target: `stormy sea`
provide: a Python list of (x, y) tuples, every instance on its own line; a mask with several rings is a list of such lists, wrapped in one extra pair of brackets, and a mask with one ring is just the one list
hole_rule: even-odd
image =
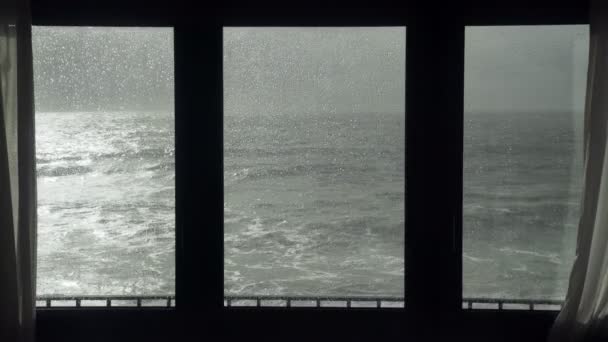
[[(404, 256), (407, 242), (406, 201), (417, 201), (407, 196), (406, 166), (405, 105), (405, 28), (257, 28), (224, 28), (224, 128), (224, 290), (226, 295), (403, 296), (406, 271)], [(33, 40), (36, 99), (36, 141), (38, 188), (38, 228), (37, 295), (150, 295), (175, 294), (175, 204), (173, 34), (172, 29), (134, 28), (38, 28), (34, 30)], [(528, 39), (529, 32), (498, 28), (493, 32), (468, 33), (464, 136), (463, 241), (463, 297), (563, 299), (575, 249), (583, 169), (582, 113), (584, 74), (583, 62), (586, 31), (566, 31), (544, 28), (537, 32), (539, 37), (554, 37), (556, 53), (526, 53), (518, 60), (502, 52), (535, 51), (542, 39)], [(201, 220), (199, 229), (218, 229)], [(210, 115), (201, 102), (201, 112), (188, 115)]]
[(344, 295), (402, 296), (404, 283), (405, 120), (403, 114), (376, 114), (355, 114), (274, 116), (226, 116), (224, 125), (225, 241), (225, 294)]
[(38, 192), (38, 236), (37, 295), (166, 294), (175, 292), (175, 215), (174, 114), (165, 112), (47, 112), (36, 114), (36, 137)]
[[(402, 296), (404, 280), (405, 127), (404, 116), (389, 114), (284, 116), (280, 117), (225, 117), (224, 168), (225, 294), (352, 295)], [(164, 112), (67, 112), (37, 114), (38, 211), (39, 215), (38, 294), (152, 294), (173, 293), (175, 275), (173, 114)], [(464, 296), (524, 298), (563, 298), (574, 252), (582, 174), (582, 144), (571, 114), (548, 113), (499, 115), (478, 113), (466, 115), (464, 190)]]

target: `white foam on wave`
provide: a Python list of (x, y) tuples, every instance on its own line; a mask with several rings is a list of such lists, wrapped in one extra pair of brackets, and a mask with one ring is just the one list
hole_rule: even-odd
[(512, 208), (501, 207), (485, 206), (480, 204), (474, 203), (476, 204), (464, 204), (463, 207), (465, 214), (472, 214), (478, 211), (491, 211), (500, 213), (504, 214), (508, 214), (513, 212)]
[(228, 223), (236, 223), (240, 221), (242, 219), (239, 217), (233, 217), (231, 218), (224, 218), (224, 222), (225, 224)]
[(552, 263), (561, 264), (562, 262), (558, 254), (554, 253), (542, 253), (534, 251), (515, 249), (508, 247), (504, 247), (499, 249), (500, 252), (507, 253), (525, 255), (542, 258), (545, 258)]
[(494, 259), (486, 258), (474, 257), (465, 253), (463, 253), (463, 258), (470, 261), (478, 263), (487, 262), (492, 262), (493, 260)]
[(257, 217), (253, 219), (253, 223), (247, 225), (247, 230), (242, 234), (255, 237), (260, 235), (262, 233), (264, 233), (262, 222), (261, 218)]

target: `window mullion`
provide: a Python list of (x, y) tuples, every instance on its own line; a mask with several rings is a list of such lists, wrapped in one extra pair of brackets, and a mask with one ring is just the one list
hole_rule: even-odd
[(462, 148), (464, 26), (448, 18), (434, 19), (430, 25), (424, 16), (419, 16), (418, 21), (408, 26), (407, 50), (407, 176), (406, 271), (406, 306), (415, 312), (419, 320), (416, 325), (420, 329), (428, 329), (420, 332), (432, 332), (432, 327), (440, 317), (451, 317), (450, 313), (456, 313), (461, 304), (461, 256)]
[[(222, 44), (221, 28), (214, 25), (212, 20), (204, 24), (182, 23), (175, 28), (176, 72), (176, 160), (178, 209), (177, 222), (180, 233), (178, 237), (177, 276), (176, 301), (178, 310), (185, 314), (194, 329), (198, 328), (197, 317), (204, 315), (208, 317), (218, 317), (223, 304), (223, 236), (222, 232), (223, 214), (222, 129), (222, 103), (221, 68)], [(209, 323), (209, 328), (215, 326)]]

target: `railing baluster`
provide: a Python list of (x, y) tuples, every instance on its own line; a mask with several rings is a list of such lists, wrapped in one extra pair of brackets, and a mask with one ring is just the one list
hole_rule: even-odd
[[(267, 306), (294, 307), (293, 301), (312, 301), (314, 306), (305, 305), (311, 307), (321, 308), (325, 307), (323, 301), (336, 302), (345, 302), (346, 304), (341, 307), (351, 308), (356, 307), (357, 302), (361, 301), (366, 302), (372, 302), (376, 305), (372, 306), (365, 305), (368, 308), (384, 308), (400, 307), (404, 299), (399, 297), (343, 297), (285, 296), (227, 296), (224, 298), (226, 307), (233, 307), (233, 301), (244, 300), (255, 301), (254, 307), (263, 308)], [(74, 301), (77, 308), (82, 308), (88, 305), (83, 305), (83, 301), (100, 301), (105, 300), (105, 307), (113, 307), (112, 301), (121, 300), (136, 301), (136, 307), (144, 307), (144, 301), (149, 300), (162, 300), (166, 301), (166, 307), (172, 307), (176, 296), (82, 296), (78, 297), (70, 296), (58, 296), (41, 296), (37, 298), (38, 303), (42, 303), (41, 307), (51, 308), (53, 305), (53, 301)], [(553, 306), (561, 308), (564, 302), (557, 300), (536, 300), (492, 298), (463, 298), (463, 309), (473, 309), (475, 303), (480, 304), (492, 304), (497, 305), (497, 309), (501, 311), (512, 309), (517, 309), (513, 305), (517, 306), (522, 304), (528, 307), (520, 309), (533, 311), (538, 310), (540, 304), (540, 310), (544, 310), (544, 305)], [(273, 303), (263, 305), (262, 301), (272, 301)], [(383, 306), (383, 302), (388, 302), (392, 305)], [(335, 306), (330, 303), (329, 307)], [(390, 303), (399, 304), (394, 306)], [(552, 306), (547, 309), (553, 309)]]

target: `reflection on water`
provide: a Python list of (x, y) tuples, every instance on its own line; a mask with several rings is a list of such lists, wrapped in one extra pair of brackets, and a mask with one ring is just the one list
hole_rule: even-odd
[(38, 178), (38, 294), (155, 294), (174, 293), (175, 265), (175, 228), (173, 113), (131, 112), (73, 112), (69, 113), (38, 113), (36, 117), (36, 134)]

